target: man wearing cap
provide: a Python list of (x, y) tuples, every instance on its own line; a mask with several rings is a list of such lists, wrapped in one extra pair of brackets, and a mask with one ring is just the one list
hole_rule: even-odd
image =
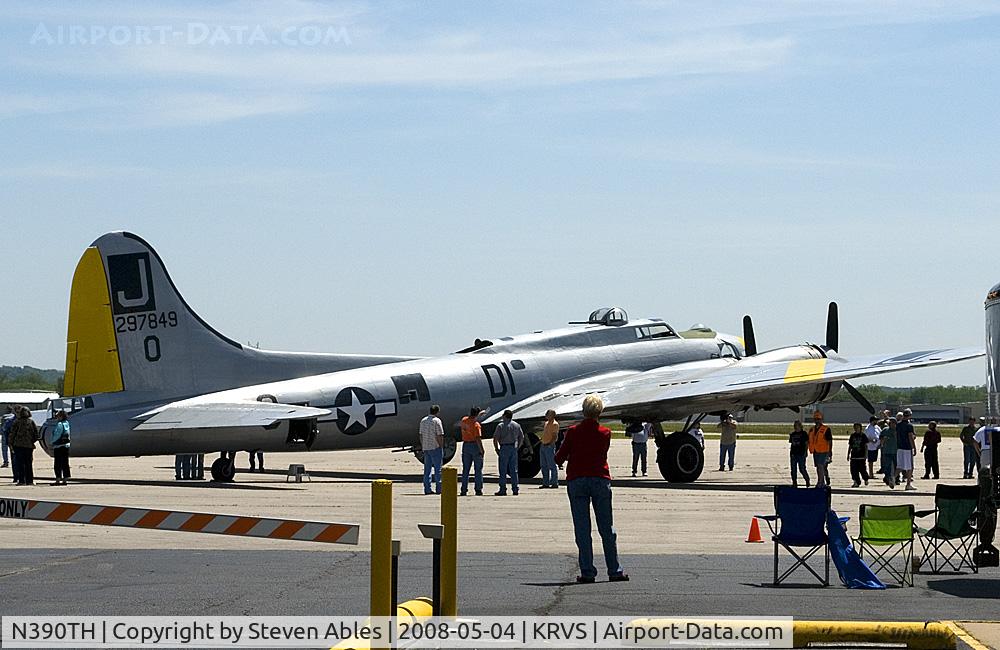
[(519, 450), (524, 440), (524, 433), (519, 423), (513, 420), (513, 411), (508, 409), (504, 413), (501, 421), (497, 426), (494, 432), (493, 439), (495, 450), (498, 456), (499, 482), (499, 489), (494, 496), (505, 496), (507, 492), (507, 479), (509, 475), (513, 495), (517, 496), (519, 492), (518, 463)]
[(719, 471), (724, 471), (727, 457), (728, 457), (728, 469), (733, 472), (737, 437), (737, 425), (736, 421), (731, 414), (727, 414), (721, 418), (718, 426), (720, 430), (720, 448)]
[(70, 424), (65, 410), (61, 410), (56, 413), (57, 422), (51, 433), (49, 443), (53, 453), (55, 481), (52, 485), (67, 485), (67, 481), (71, 477), (69, 461), (70, 447)]
[(915, 437), (915, 432), (911, 422), (912, 412), (908, 408), (896, 416), (898, 420), (896, 427), (897, 437), (897, 469), (903, 473), (906, 480), (905, 490), (911, 491), (916, 489), (913, 485), (913, 458), (916, 452)]
[(960, 439), (963, 444), (963, 478), (973, 478), (978, 471), (979, 467), (979, 457), (974, 443), (973, 438), (978, 429), (975, 417), (970, 417), (967, 424), (962, 430), (960, 434)]
[(809, 429), (809, 437), (808, 448), (813, 457), (817, 472), (817, 478), (816, 487), (820, 488), (830, 485), (830, 480), (828, 466), (832, 459), (832, 446), (833, 438), (831, 429), (823, 423), (823, 413), (818, 410), (813, 413), (814, 426)]

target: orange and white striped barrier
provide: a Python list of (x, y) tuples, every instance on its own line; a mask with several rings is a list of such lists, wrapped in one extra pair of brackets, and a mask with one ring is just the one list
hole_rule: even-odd
[(359, 524), (332, 523), (161, 510), (6, 498), (0, 498), (0, 518), (6, 518), (112, 526), (241, 536), (262, 538), (357, 545), (359, 538)]

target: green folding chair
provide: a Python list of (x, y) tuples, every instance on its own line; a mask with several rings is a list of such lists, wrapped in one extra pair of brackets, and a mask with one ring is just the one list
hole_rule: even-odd
[[(863, 561), (866, 549), (872, 558), (867, 562), (876, 575), (883, 571), (904, 586), (913, 586), (912, 564), (914, 541), (914, 506), (910, 504), (889, 506), (861, 504), (859, 514), (860, 533), (855, 540), (858, 546), (858, 553)], [(902, 558), (903, 565), (901, 570), (892, 563), (898, 558)]]
[(937, 574), (948, 568), (956, 572), (961, 572), (963, 566), (970, 568), (974, 573), (978, 573), (978, 568), (972, 557), (972, 551), (978, 539), (978, 531), (974, 525), (979, 496), (979, 487), (975, 485), (952, 486), (939, 484), (935, 491), (935, 510), (919, 511), (914, 514), (919, 518), (934, 514), (934, 525), (929, 528), (917, 528), (922, 548), (921, 567), (929, 566), (931, 573)]

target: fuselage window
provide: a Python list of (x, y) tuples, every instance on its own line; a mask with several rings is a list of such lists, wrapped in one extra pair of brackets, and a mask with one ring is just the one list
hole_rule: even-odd
[(525, 365), (523, 361), (515, 359), (511, 361), (511, 366), (516, 370), (525, 370)]

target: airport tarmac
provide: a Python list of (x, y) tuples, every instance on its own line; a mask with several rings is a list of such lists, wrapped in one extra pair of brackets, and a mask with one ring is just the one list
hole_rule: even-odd
[[(239, 473), (234, 484), (174, 481), (173, 457), (113, 458), (84, 458), (72, 460), (74, 481), (67, 487), (51, 487), (51, 460), (36, 452), (37, 484), (32, 487), (0, 486), (0, 495), (36, 499), (352, 523), (363, 524), (359, 551), (368, 548), (370, 481), (386, 477), (394, 482), (394, 532), (407, 548), (418, 548), (423, 543), (415, 524), (439, 520), (439, 500), (422, 494), (421, 467), (410, 454), (373, 450), (360, 451), (272, 454), (265, 459), (269, 468), (266, 474)], [(748, 440), (738, 443), (736, 472), (716, 472), (718, 442), (708, 441), (706, 469), (696, 483), (668, 484), (651, 462), (648, 477), (630, 478), (631, 447), (627, 440), (613, 440), (609, 460), (614, 481), (615, 520), (622, 554), (769, 554), (769, 546), (744, 544), (752, 515), (773, 513), (772, 485), (789, 481), (786, 443), (772, 440)], [(573, 553), (573, 535), (565, 490), (539, 490), (538, 479), (527, 480), (519, 496), (496, 497), (496, 455), (487, 448), (485, 496), (460, 497), (459, 551), (535, 549)], [(273, 549), (329, 551), (328, 545), (219, 536), (0, 519), (0, 548), (126, 548)], [(890, 490), (877, 478), (866, 488), (851, 488), (845, 441), (837, 440), (831, 474), (834, 486), (833, 507), (843, 516), (856, 516), (860, 503), (914, 503), (918, 509), (933, 507), (934, 481), (916, 480), (917, 491)], [(946, 438), (941, 447), (942, 476), (949, 483), (963, 483), (959, 440)], [(301, 483), (286, 482), (289, 463), (303, 463), (312, 478)], [(247, 455), (239, 453), (237, 467), (247, 468)], [(918, 473), (922, 470), (922, 457), (917, 457)], [(650, 461), (656, 450), (650, 443)]]
[[(80, 459), (73, 462), (75, 481), (68, 487), (37, 486), (0, 488), (0, 496), (361, 523), (361, 543), (358, 547), (0, 519), (0, 611), (5, 613), (90, 614), (365, 614), (367, 603), (370, 480), (389, 477), (394, 483), (394, 530), (402, 542), (400, 597), (430, 594), (429, 543), (418, 535), (416, 523), (438, 521), (439, 498), (422, 494), (419, 464), (409, 455), (382, 450), (269, 455), (267, 474), (239, 473), (234, 484), (173, 481), (172, 458)], [(743, 440), (738, 446), (736, 472), (714, 472), (718, 442), (708, 441), (709, 464), (701, 479), (689, 485), (668, 485), (651, 465), (649, 478), (630, 478), (630, 443), (615, 439), (610, 456), (615, 482), (615, 515), (621, 553), (633, 581), (622, 584), (575, 585), (576, 555), (565, 490), (538, 490), (538, 480), (525, 481), (520, 496), (459, 498), (459, 611), (472, 614), (792, 615), (800, 618), (864, 620), (994, 619), (1000, 591), (1000, 569), (985, 569), (977, 575), (917, 575), (915, 588), (870, 592), (847, 590), (838, 585), (824, 589), (802, 580), (803, 586), (770, 587), (772, 545), (744, 543), (752, 515), (773, 512), (771, 485), (787, 481), (787, 445), (779, 440)], [(917, 492), (890, 490), (875, 478), (868, 488), (851, 489), (844, 440), (835, 441), (833, 506), (841, 515), (856, 517), (859, 503), (914, 503), (918, 509), (932, 507), (935, 481), (917, 480)], [(962, 484), (960, 442), (947, 438), (941, 448), (942, 481)], [(287, 484), (284, 470), (292, 462), (305, 463), (313, 481)], [(46, 457), (35, 462), (40, 482), (51, 476)], [(495, 471), (489, 471), (487, 493), (495, 491)], [(495, 456), (489, 455), (486, 469), (495, 470)], [(239, 454), (238, 466), (246, 467), (246, 454)]]

